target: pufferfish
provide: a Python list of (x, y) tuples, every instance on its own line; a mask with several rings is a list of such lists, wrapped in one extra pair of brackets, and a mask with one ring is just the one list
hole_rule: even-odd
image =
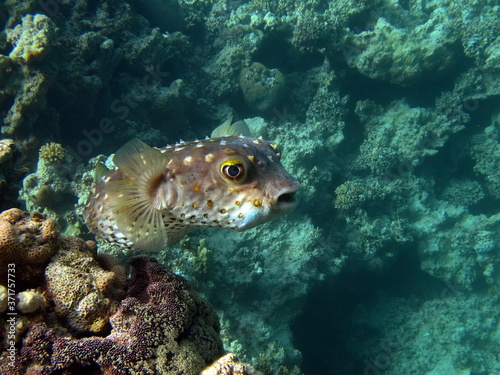
[(132, 140), (115, 153), (114, 160), (117, 169), (109, 171), (102, 164), (98, 169), (98, 176), (91, 195), (83, 213), (88, 228), (97, 236), (128, 250), (156, 251), (179, 240), (193, 227), (208, 227), (227, 228), (237, 231), (243, 231), (255, 227), (292, 211), (296, 206), (295, 193), (300, 189), (300, 183), (286, 171), (280, 162), (280, 150), (274, 142), (240, 135), (210, 138), (201, 141), (183, 142), (157, 149), (151, 147), (136, 139)]

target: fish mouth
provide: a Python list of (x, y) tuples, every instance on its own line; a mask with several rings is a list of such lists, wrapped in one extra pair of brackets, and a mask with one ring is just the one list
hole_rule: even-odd
[(273, 207), (273, 211), (280, 215), (288, 213), (292, 211), (296, 208), (297, 204), (296, 193), (298, 189), (287, 189), (279, 194), (277, 199)]

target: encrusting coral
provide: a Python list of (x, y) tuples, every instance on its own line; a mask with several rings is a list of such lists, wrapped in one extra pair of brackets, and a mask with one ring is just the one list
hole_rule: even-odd
[(201, 375), (263, 375), (258, 371), (256, 371), (253, 367), (248, 364), (241, 362), (238, 358), (234, 353), (228, 353), (219, 359), (201, 373)]
[(285, 76), (277, 69), (269, 69), (260, 63), (254, 62), (251, 66), (242, 70), (240, 76), (240, 84), (245, 100), (250, 107), (261, 111), (265, 111), (271, 109), (280, 99), (285, 87)]
[(415, 25), (405, 22), (407, 27), (399, 28), (390, 23), (385, 17), (379, 17), (372, 30), (362, 32), (358, 34), (351, 33), (346, 36), (346, 43), (349, 47), (349, 53), (345, 53), (348, 64), (371, 78), (390, 81), (397, 84), (408, 85), (423, 78), (427, 74), (443, 74), (453, 66), (456, 49), (454, 45), (458, 39), (448, 15), (441, 9), (436, 9), (423, 24)]
[(40, 309), (42, 309), (46, 306), (46, 302), (44, 296), (36, 291), (32, 290), (27, 290), (17, 294), (18, 304), (17, 302), (16, 308), (23, 313), (32, 313)]
[(7, 29), (7, 37), (9, 42), (15, 46), (8, 56), (13, 59), (19, 59), (24, 62), (30, 63), (36, 60), (40, 60), (49, 51), (51, 44), (51, 40), (55, 32), (55, 26), (51, 19), (47, 16), (42, 14), (30, 15), (28, 14), (22, 18), (22, 24), (17, 26), (13, 29)]
[[(123, 297), (126, 280), (125, 271), (122, 266), (114, 266), (104, 257), (106, 265), (98, 261), (100, 256), (95, 254), (95, 247), (77, 238), (63, 238), (61, 245), (64, 251), (59, 251), (52, 259), (45, 271), (45, 277), (47, 285), (47, 291), (55, 305), (55, 311), (58, 316), (66, 319), (70, 328), (78, 333), (101, 333), (108, 328), (108, 317), (118, 308), (118, 298)], [(105, 265), (112, 266), (111, 270)]]
[[(56, 225), (54, 221), (41, 214), (35, 213), (31, 215), (18, 209), (11, 209), (0, 213), (0, 270), (7, 270), (8, 264), (15, 264), (17, 275), (22, 275), (22, 278), (18, 277), (16, 281), (16, 287), (20, 289), (26, 286), (36, 285), (43, 276), (44, 267), (56, 250), (58, 246), (59, 234), (55, 229)], [(7, 272), (2, 272), (2, 277), (0, 283), (6, 285)]]

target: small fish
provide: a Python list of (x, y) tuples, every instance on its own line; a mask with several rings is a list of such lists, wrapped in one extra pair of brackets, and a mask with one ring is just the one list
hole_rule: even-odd
[(110, 171), (102, 165), (96, 169), (96, 183), (83, 213), (87, 226), (93, 233), (109, 242), (130, 250), (158, 251), (166, 245), (174, 243), (195, 227), (217, 227), (243, 231), (254, 227), (290, 212), (296, 207), (295, 193), (300, 189), (300, 183), (284, 169), (279, 160), (280, 152), (276, 143), (260, 139), (242, 136), (226, 136), (199, 141), (184, 142), (158, 149), (150, 147), (137, 139), (132, 140), (115, 153), (114, 162), (117, 168)]

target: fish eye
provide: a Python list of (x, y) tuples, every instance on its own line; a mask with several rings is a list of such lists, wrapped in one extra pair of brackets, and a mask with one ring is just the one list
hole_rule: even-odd
[(221, 164), (221, 172), (223, 176), (227, 179), (231, 181), (240, 181), (246, 177), (247, 173), (244, 163), (239, 160), (235, 160), (231, 159), (232, 160), (227, 160)]

